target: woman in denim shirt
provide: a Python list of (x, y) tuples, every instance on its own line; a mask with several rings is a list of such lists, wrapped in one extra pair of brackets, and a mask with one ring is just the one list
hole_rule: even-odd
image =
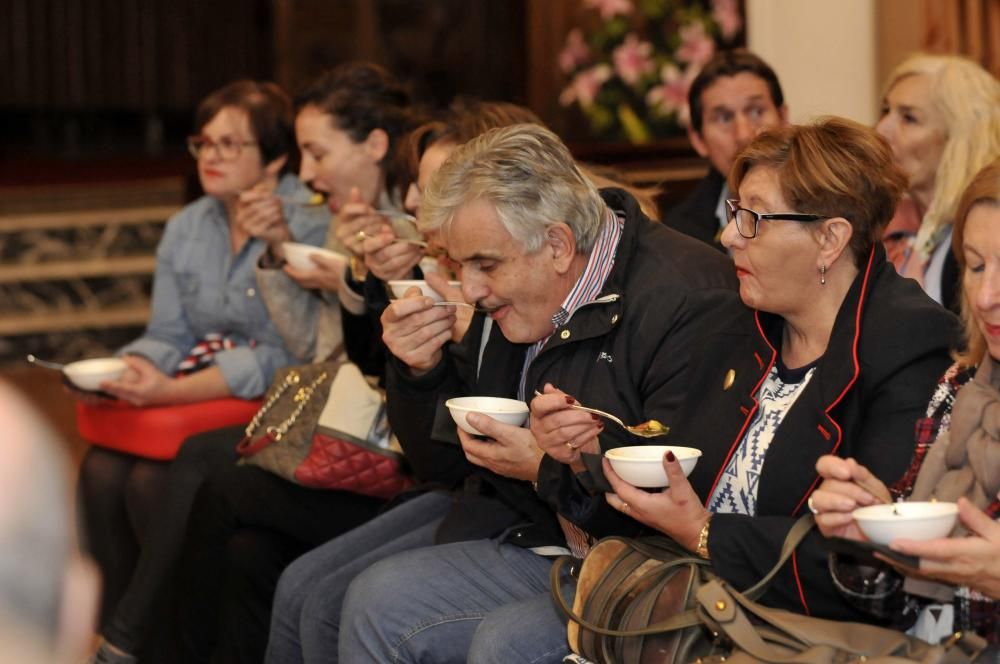
[[(183, 404), (231, 396), (251, 399), (264, 393), (276, 369), (297, 361), (278, 333), (258, 292), (254, 267), (268, 243), (289, 240), (321, 244), (330, 218), (325, 210), (296, 205), (293, 201), (308, 198), (309, 192), (289, 170), (289, 158), (295, 153), (291, 102), (275, 84), (240, 80), (221, 89), (203, 100), (196, 114), (197, 134), (188, 141), (205, 195), (187, 206), (169, 221), (158, 249), (150, 321), (143, 336), (121, 349), (129, 368), (120, 380), (102, 384), (101, 389), (136, 406)], [(224, 445), (200, 446), (197, 462), (183, 464), (152, 461), (100, 448), (90, 448), (81, 466), (80, 489), (84, 509), (86, 538), (105, 578), (103, 617), (109, 618), (133, 573), (145, 531), (169, 527), (159, 521), (149, 530), (151, 506), (162, 496), (165, 483), (190, 485), (191, 497), (209, 467), (231, 461), (235, 440)], [(182, 478), (167, 470), (183, 466)]]

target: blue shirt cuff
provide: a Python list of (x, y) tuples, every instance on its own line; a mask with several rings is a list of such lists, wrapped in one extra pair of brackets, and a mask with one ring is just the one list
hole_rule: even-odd
[(160, 371), (169, 376), (173, 375), (184, 356), (177, 348), (165, 342), (146, 337), (142, 337), (121, 348), (117, 354), (122, 355), (132, 354), (144, 357), (154, 364)]

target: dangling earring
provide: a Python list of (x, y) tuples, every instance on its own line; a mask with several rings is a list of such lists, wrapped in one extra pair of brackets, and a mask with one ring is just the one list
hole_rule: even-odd
[(826, 285), (826, 279), (825, 275), (826, 275), (827, 268), (824, 263), (820, 268), (820, 281), (821, 285)]

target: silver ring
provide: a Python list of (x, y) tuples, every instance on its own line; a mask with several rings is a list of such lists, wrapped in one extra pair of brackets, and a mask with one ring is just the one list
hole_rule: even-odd
[(813, 497), (811, 495), (807, 501), (807, 506), (810, 511), (815, 515), (819, 514), (819, 510), (814, 507), (813, 501)]

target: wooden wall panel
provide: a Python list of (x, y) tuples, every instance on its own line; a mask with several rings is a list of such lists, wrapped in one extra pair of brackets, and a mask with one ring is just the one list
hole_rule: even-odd
[(0, 78), (0, 109), (37, 109), (74, 111), (188, 109), (211, 90), (239, 77), (269, 78), (272, 74), (271, 0), (171, 0), (0, 0), (0, 66), (6, 75)]

